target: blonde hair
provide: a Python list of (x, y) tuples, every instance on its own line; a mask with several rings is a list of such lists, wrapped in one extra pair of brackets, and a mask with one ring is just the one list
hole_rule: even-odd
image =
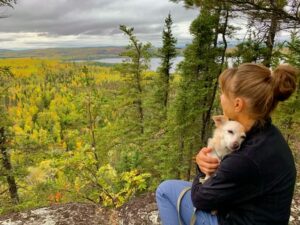
[(252, 117), (258, 121), (265, 121), (270, 115), (277, 105), (279, 101), (284, 101), (289, 98), (296, 88), (296, 69), (289, 65), (285, 64), (278, 66), (273, 72), (268, 68), (262, 65), (250, 63), (246, 63), (234, 68), (227, 69), (219, 76), (219, 81), (221, 88), (225, 95), (233, 97), (244, 97), (247, 102), (247, 110)]

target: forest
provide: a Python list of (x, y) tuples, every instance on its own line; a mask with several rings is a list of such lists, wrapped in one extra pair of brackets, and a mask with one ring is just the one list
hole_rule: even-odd
[[(196, 172), (195, 156), (200, 149), (205, 146), (213, 128), (211, 117), (222, 113), (219, 104), (218, 75), (226, 68), (246, 62), (262, 63), (273, 70), (279, 63), (288, 63), (300, 69), (300, 27), (299, 1), (293, 0), (247, 1), (229, 0), (215, 1), (183, 0), (185, 7), (199, 7), (199, 14), (190, 25), (190, 30), (193, 40), (184, 50), (184, 59), (178, 66), (175, 73), (171, 73), (172, 60), (177, 56), (176, 39), (172, 32), (172, 14), (166, 15), (162, 37), (163, 46), (158, 50), (161, 64), (157, 71), (149, 71), (149, 61), (153, 54), (152, 44), (140, 41), (133, 28), (126, 24), (119, 27), (128, 41), (128, 46), (120, 55), (129, 59), (112, 67), (105, 67), (92, 63), (67, 62), (59, 59), (31, 57), (25, 58), (4, 58), (0, 59), (0, 207), (0, 214), (65, 202), (90, 202), (107, 207), (119, 207), (135, 196), (145, 192), (153, 192), (162, 180), (173, 178), (191, 180)], [(298, 170), (300, 169), (300, 92), (299, 88), (287, 102), (281, 103), (272, 116), (273, 121), (280, 129), (292, 149)], [(234, 48), (228, 51), (228, 40), (236, 35), (240, 28), (231, 22), (241, 15), (247, 19), (248, 35)], [(280, 42), (275, 42), (280, 31), (290, 32), (290, 39)], [(11, 6), (17, 2), (9, 0), (0, 0), (0, 6)], [(300, 188), (299, 175), (296, 190)]]

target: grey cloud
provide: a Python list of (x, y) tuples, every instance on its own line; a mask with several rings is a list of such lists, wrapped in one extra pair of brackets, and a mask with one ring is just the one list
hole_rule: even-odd
[(40, 36), (55, 37), (70, 35), (78, 35), (82, 34), (87, 35), (119, 35), (122, 33), (119, 29), (119, 24), (124, 24), (130, 27), (134, 27), (137, 36), (148, 36), (157, 39), (161, 34), (163, 27), (165, 18), (170, 11), (173, 18), (174, 24), (186, 21), (191, 22), (198, 14), (197, 10), (187, 10), (181, 5), (172, 3), (168, 0), (129, 0), (127, 1), (121, 0), (28, 0), (19, 0), (15, 8), (6, 10), (10, 17), (0, 20), (0, 32), (16, 33), (17, 32), (38, 32)]
[(0, 38), (0, 42), (11, 42), (15, 41), (15, 39), (7, 38)]
[(145, 31), (147, 30), (146, 26), (153, 23), (158, 23), (162, 24), (169, 11), (173, 12), (178, 20), (191, 20), (196, 13), (190, 10), (189, 13), (184, 13), (185, 9), (181, 6), (171, 3), (166, 0), (156, 1), (154, 5), (152, 1), (133, 0), (129, 1), (119, 0), (70, 0), (62, 1), (52, 0), (48, 1), (32, 0), (19, 0), (19, 5), (16, 5), (15, 9), (11, 11), (11, 17), (5, 19), (5, 23), (1, 24), (0, 32), (45, 32), (63, 35), (77, 34), (86, 32), (95, 34), (96, 31), (103, 35), (102, 30), (113, 29), (118, 28), (119, 24), (126, 24), (129, 26), (136, 26), (145, 25)]

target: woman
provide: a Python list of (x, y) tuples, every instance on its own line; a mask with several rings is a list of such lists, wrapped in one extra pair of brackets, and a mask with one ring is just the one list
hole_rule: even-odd
[[(258, 225), (263, 224), (278, 225), (288, 224), (296, 176), (296, 171), (293, 156), (281, 133), (271, 122), (270, 115), (280, 101), (285, 101), (296, 90), (296, 71), (290, 65), (281, 65), (272, 72), (265, 66), (247, 63), (241, 65), (237, 68), (231, 68), (224, 71), (219, 78), (221, 90), (221, 104), (224, 115), (239, 122), (245, 127), (247, 136), (240, 149), (224, 157), (221, 163), (207, 154), (212, 150), (203, 147), (196, 157), (196, 162), (202, 172), (195, 178), (193, 183), (176, 180), (163, 181), (157, 189), (156, 197), (160, 215), (163, 225), (179, 225), (176, 207), (178, 197), (184, 188), (191, 186), (191, 190), (183, 196), (180, 208), (180, 216), (184, 224), (189, 224), (195, 207), (196, 211), (196, 224), (218, 225)], [(212, 175), (204, 184), (199, 183), (199, 178), (205, 174)]]

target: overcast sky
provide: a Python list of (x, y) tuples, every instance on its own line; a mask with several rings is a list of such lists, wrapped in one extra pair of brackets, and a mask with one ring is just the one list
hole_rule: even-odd
[(164, 21), (170, 11), (173, 19), (173, 31), (174, 35), (178, 40), (178, 45), (182, 46), (190, 42), (189, 26), (191, 22), (198, 14), (198, 9), (185, 9), (182, 4), (176, 4), (167, 0), (61, 0), (19, 0), (13, 9), (0, 7), (0, 15), (8, 17), (0, 19), (0, 49), (16, 49), (37, 48), (60, 47), (84, 47), (107, 46), (123, 46), (128, 44), (128, 40), (119, 29), (119, 24), (124, 24), (130, 27), (134, 27), (137, 38), (142, 41), (148, 41), (157, 46), (161, 46), (161, 38)]

